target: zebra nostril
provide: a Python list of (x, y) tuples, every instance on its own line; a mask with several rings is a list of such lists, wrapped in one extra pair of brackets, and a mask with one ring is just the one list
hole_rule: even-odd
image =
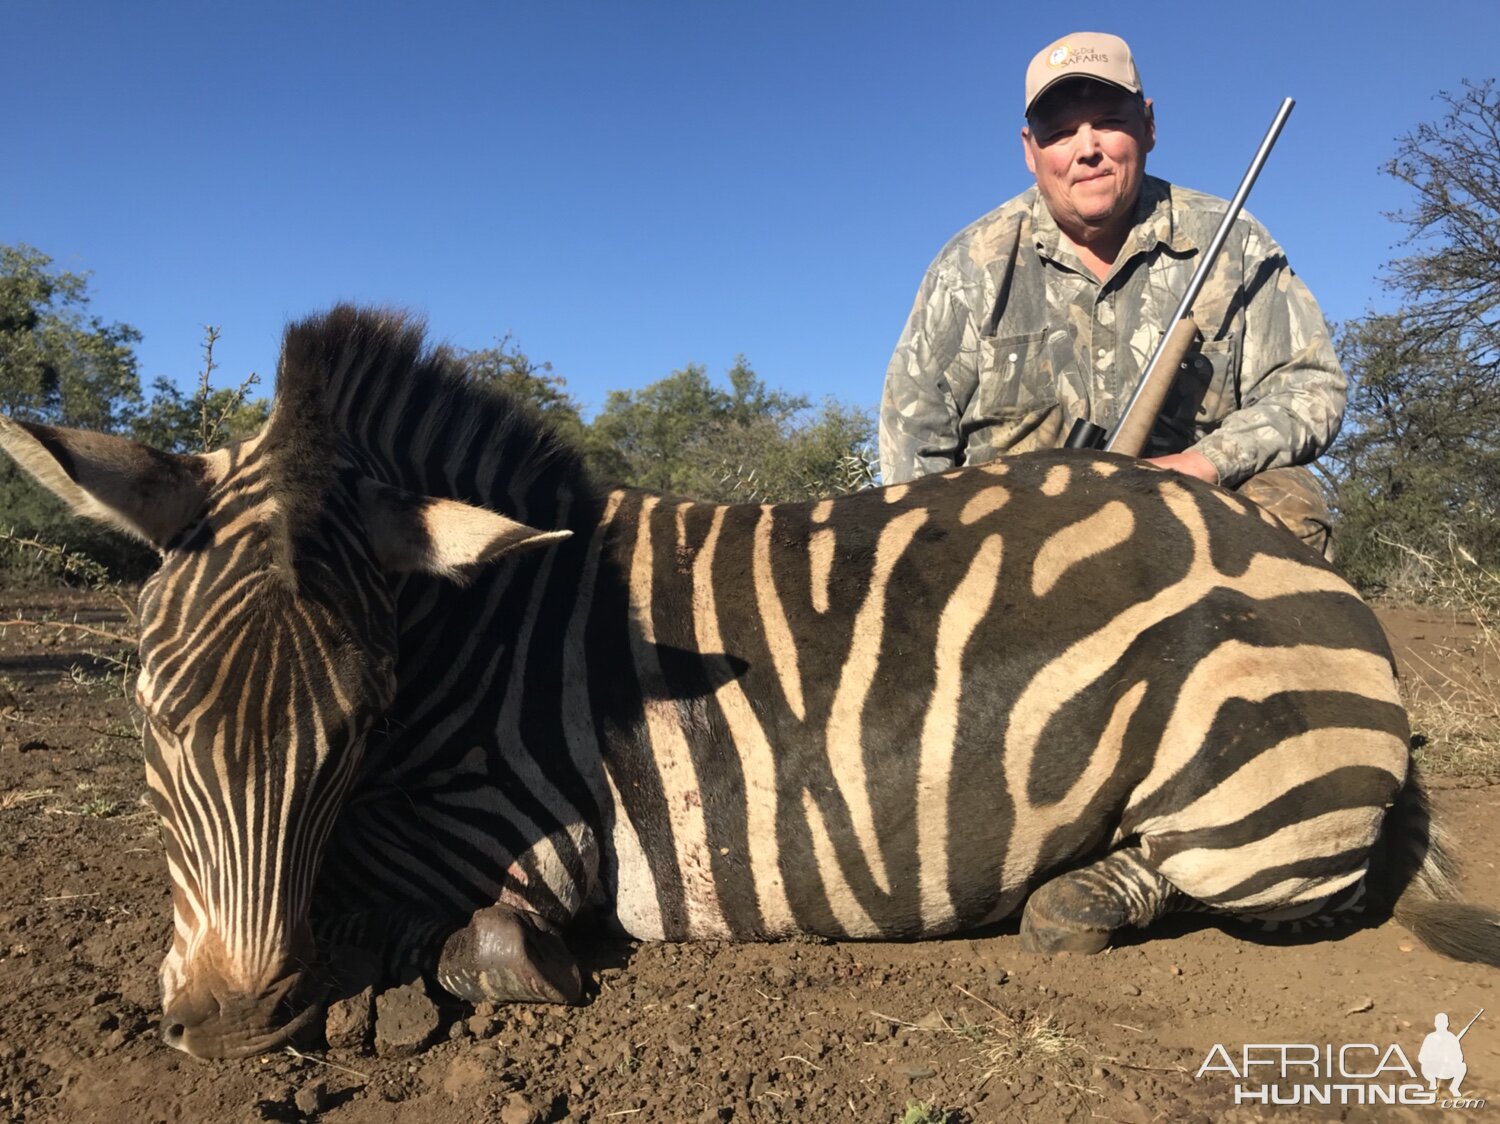
[(178, 1021), (173, 1021), (163, 1026), (162, 1035), (167, 1044), (174, 1046), (180, 1045), (185, 1032), (185, 1027), (183, 1023)]

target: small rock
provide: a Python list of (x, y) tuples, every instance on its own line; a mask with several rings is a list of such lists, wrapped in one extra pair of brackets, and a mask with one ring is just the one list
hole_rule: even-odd
[(475, 1014), (466, 1020), (465, 1024), (472, 1035), (476, 1038), (482, 1039), (491, 1037), (498, 1032), (500, 1021), (489, 1015)]
[(372, 988), (367, 988), (358, 994), (329, 1004), (325, 1020), (325, 1035), (330, 1048), (345, 1049), (361, 1053), (368, 1051), (374, 1026), (374, 996)]
[(898, 1063), (894, 1068), (898, 1074), (912, 1081), (929, 1078), (936, 1075), (936, 1070), (928, 1064), (917, 1062)]
[(450, 1097), (456, 1100), (462, 1098), (472, 1089), (490, 1080), (492, 1074), (480, 1058), (471, 1054), (461, 1054), (449, 1063), (441, 1083), (442, 1090)]
[(374, 1043), (377, 1054), (389, 1057), (407, 1057), (417, 1054), (431, 1042), (439, 1030), (439, 1011), (419, 984), (409, 984), (381, 993), (375, 1000), (375, 1024)]
[(306, 1116), (314, 1116), (320, 1113), (327, 1107), (329, 1102), (326, 1085), (321, 1081), (313, 1081), (299, 1089), (294, 1096), (293, 1101), (297, 1109)]
[(541, 1124), (543, 1117), (542, 1111), (521, 1094), (511, 1094), (506, 1099), (500, 1110), (499, 1117), (501, 1124)]
[(1122, 993), (1128, 996), (1140, 996), (1142, 992), (1139, 986), (1132, 984), (1126, 984), (1121, 989)]
[(1344, 1013), (1350, 1015), (1367, 1012), (1373, 1010), (1374, 1005), (1373, 999), (1367, 997), (1362, 999)]
[(1178, 977), (1182, 976), (1183, 972), (1182, 968), (1175, 964), (1170, 966), (1169, 970), (1171, 975)]

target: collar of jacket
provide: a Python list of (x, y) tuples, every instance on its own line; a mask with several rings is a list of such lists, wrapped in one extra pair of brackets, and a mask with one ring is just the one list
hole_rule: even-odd
[[(1143, 178), (1141, 190), (1136, 202), (1131, 231), (1123, 246), (1133, 247), (1132, 252), (1148, 252), (1163, 244), (1175, 253), (1189, 253), (1200, 248), (1174, 213), (1171, 185), (1166, 181), (1148, 175)], [(1032, 231), (1032, 242), (1038, 254), (1056, 260), (1062, 235), (1039, 190), (1034, 187), (1029, 190), (1033, 196), (1029, 214)]]

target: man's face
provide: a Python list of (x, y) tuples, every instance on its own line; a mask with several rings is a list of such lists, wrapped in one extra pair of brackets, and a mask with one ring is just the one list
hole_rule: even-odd
[(1022, 135), (1028, 169), (1033, 173), (1046, 204), (1061, 228), (1076, 241), (1090, 241), (1103, 232), (1122, 232), (1128, 227), (1144, 174), (1145, 156), (1154, 147), (1155, 133), (1149, 102), (1101, 83), (1085, 80), (1064, 83), (1048, 92), (1037, 105)]

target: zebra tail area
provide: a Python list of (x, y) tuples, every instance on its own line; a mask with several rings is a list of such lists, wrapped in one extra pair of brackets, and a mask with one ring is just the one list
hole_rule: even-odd
[(1391, 905), (1394, 918), (1429, 948), (1453, 959), (1500, 967), (1500, 911), (1460, 901), (1456, 885), (1457, 865), (1446, 844), (1441, 827), (1435, 821), (1414, 765), (1387, 816), (1369, 876), (1371, 889), (1377, 898)]

